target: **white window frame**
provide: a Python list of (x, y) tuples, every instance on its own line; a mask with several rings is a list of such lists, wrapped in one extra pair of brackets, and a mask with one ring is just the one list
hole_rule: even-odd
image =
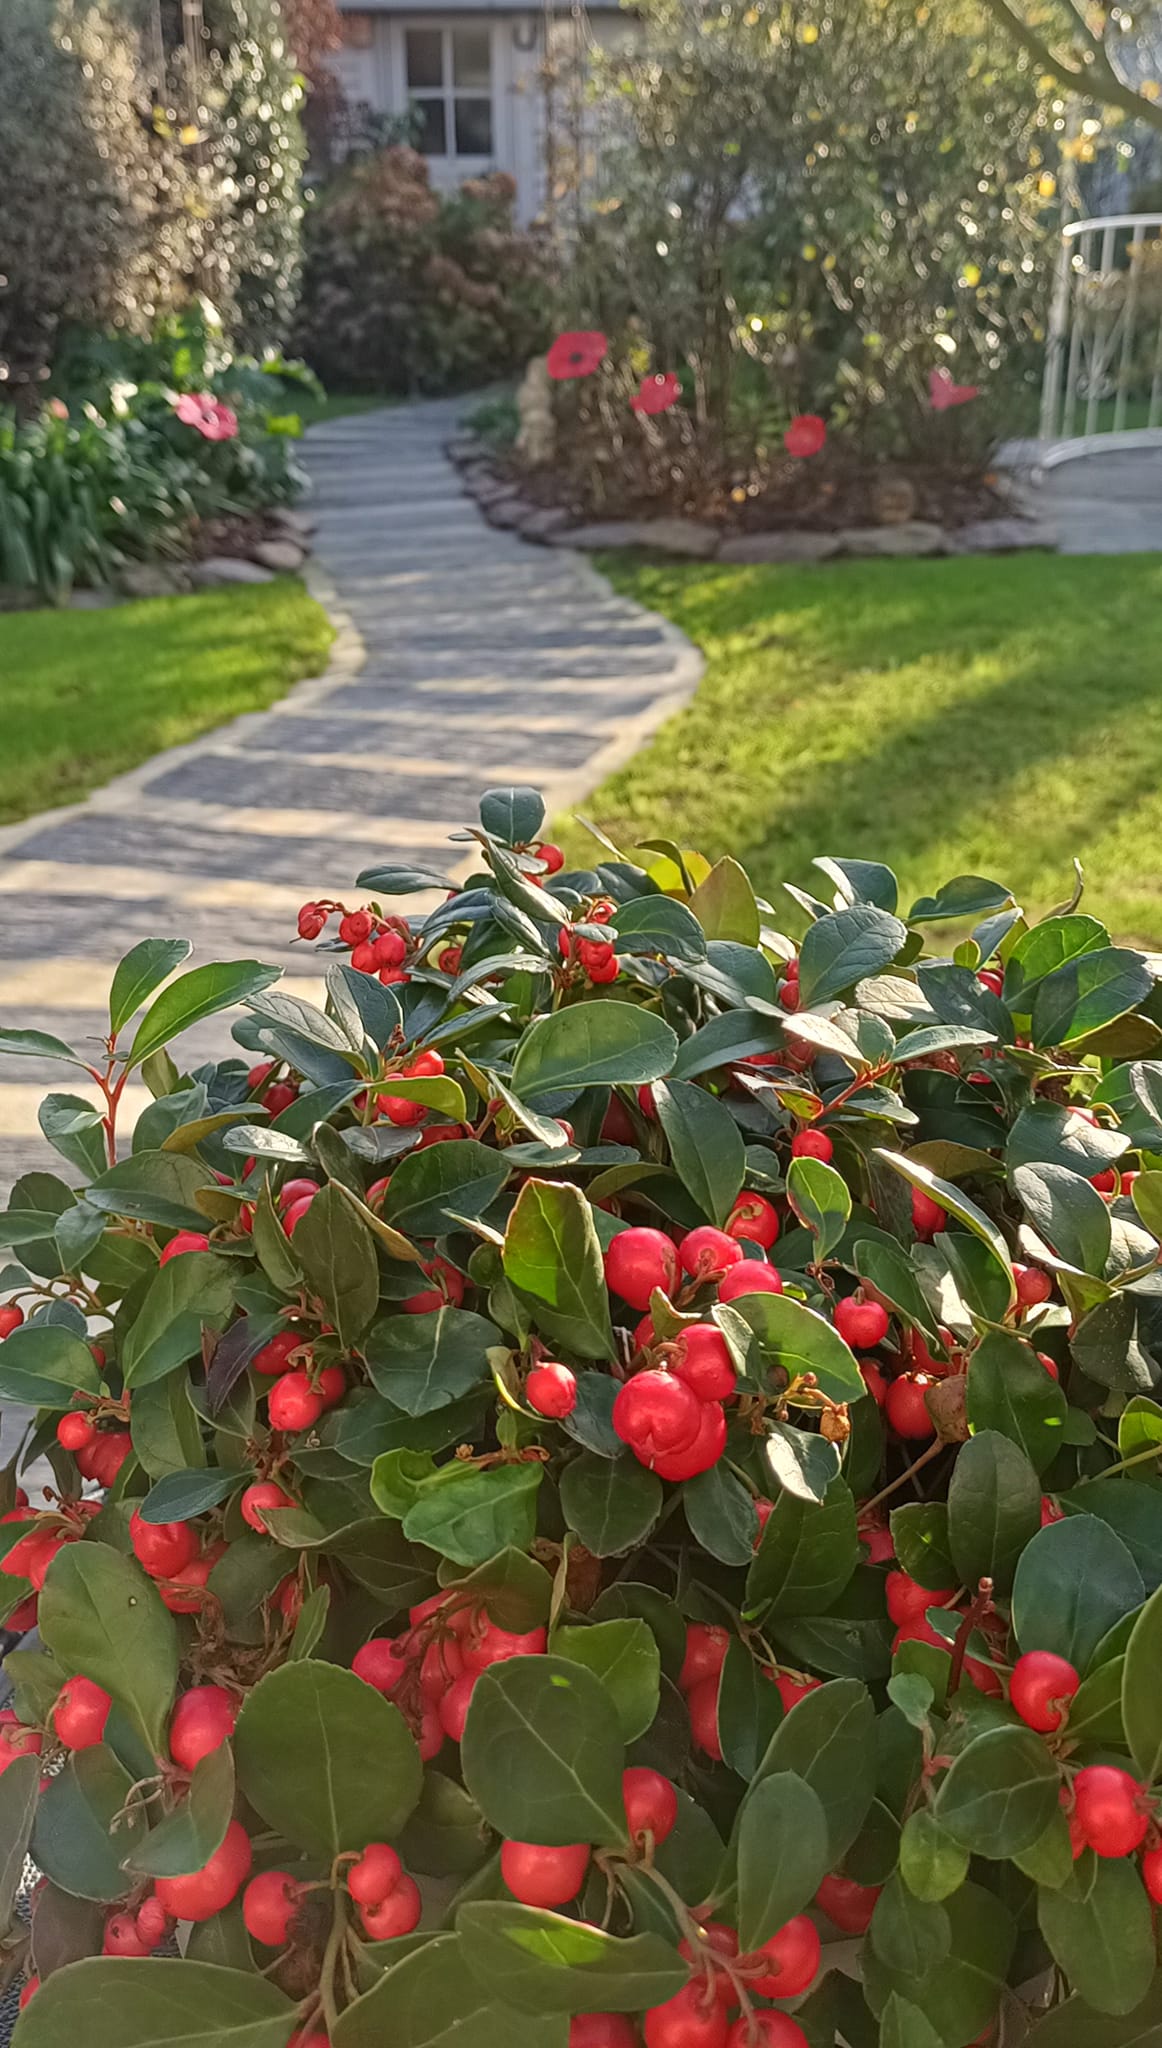
[[(427, 156), (428, 163), (456, 170), (457, 175), (472, 176), (503, 161), (500, 127), (503, 100), (499, 72), (500, 51), (495, 22), (484, 14), (452, 17), (422, 16), (401, 19), (395, 26), (397, 38), (398, 111), (406, 111), (415, 100), (439, 100), (444, 108), (446, 152)], [(454, 86), (453, 35), (459, 31), (483, 32), (488, 35), (490, 83), (488, 93)], [(492, 150), (485, 154), (460, 154), (455, 149), (455, 100), (488, 98), (491, 110)], [(407, 39), (409, 30), (437, 33), (441, 36), (442, 87), (408, 90)]]

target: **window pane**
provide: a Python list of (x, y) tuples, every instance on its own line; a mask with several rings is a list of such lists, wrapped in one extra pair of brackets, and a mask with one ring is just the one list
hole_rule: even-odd
[(407, 85), (411, 91), (443, 87), (443, 39), (440, 29), (409, 29), (406, 34)]
[(457, 89), (474, 92), (487, 92), (491, 90), (490, 34), (489, 29), (457, 29), (453, 33), (453, 84)]
[(456, 153), (461, 156), (490, 156), (492, 152), (492, 105), (488, 99), (467, 99), (457, 98), (455, 105)]
[(412, 109), (417, 117), (418, 131), (415, 146), (421, 153), (431, 156), (442, 156), (448, 154), (445, 117), (445, 105), (442, 99), (421, 99), (412, 100)]

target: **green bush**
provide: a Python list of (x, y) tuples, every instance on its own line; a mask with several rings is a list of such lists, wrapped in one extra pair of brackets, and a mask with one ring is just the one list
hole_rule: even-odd
[[(895, 877), (875, 861), (821, 858), (818, 890), (792, 888), (797, 945), (729, 858), (714, 867), (666, 842), (634, 860), (602, 840), (592, 869), (563, 871), (534, 790), (485, 796), (467, 883), (397, 864), (364, 873), (367, 908), (305, 904), (299, 936), (324, 942), (325, 1008), (277, 990), (278, 971), (249, 960), (186, 969), (184, 941), (143, 939), (117, 968), (100, 1051), (12, 1027), (0, 1051), (72, 1062), (100, 1099), (50, 1093), (40, 1123), (69, 1170), (23, 1176), (5, 1213), (0, 1398), (37, 1408), (23, 1456), (48, 1455), (57, 1491), (0, 1524), (9, 1626), (39, 1625), (40, 1645), (7, 1658), (16, 1704), (0, 1726), (0, 1823), (7, 1913), (26, 1847), (43, 1872), (30, 1931), (12, 1924), (5, 1967), (31, 1971), (14, 2048), (216, 2047), (236, 2034), (260, 2048), (503, 2048), (832, 2048), (962, 2048), (1031, 2021), (1030, 2048), (1114, 2048), (1156, 2032), (1157, 1787), (1160, 1762), (1162, 1061), (1158, 967), (1073, 906), (1031, 923), (1001, 883), (961, 874), (900, 914)], [(186, 1067), (181, 1031), (241, 1004), (234, 1056)], [(143, 1079), (153, 1098), (126, 1138), (124, 1088)], [(180, 1958), (150, 1960), (178, 1919), (193, 1923)], [(409, 917), (390, 907), (420, 892), (438, 907)]]
[(317, 194), (307, 214), (303, 290), (295, 343), (324, 380), (338, 389), (433, 393), (476, 385), (522, 366), (548, 336), (545, 252), (538, 236), (513, 228), (513, 182), (501, 173), (466, 182), (454, 196), (433, 192), (425, 159), (410, 147), (392, 146), (353, 161)]

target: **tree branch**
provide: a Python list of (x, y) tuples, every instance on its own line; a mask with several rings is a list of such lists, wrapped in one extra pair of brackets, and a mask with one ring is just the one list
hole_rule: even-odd
[(1069, 63), (1052, 49), (1050, 43), (1027, 22), (1007, 0), (984, 0), (985, 7), (1006, 33), (1064, 89), (1074, 91), (1098, 103), (1116, 108), (1162, 134), (1162, 103), (1152, 101), (1119, 78), (1104, 47), (1070, 0), (1071, 9), (1084, 33), (1089, 61), (1082, 69)]

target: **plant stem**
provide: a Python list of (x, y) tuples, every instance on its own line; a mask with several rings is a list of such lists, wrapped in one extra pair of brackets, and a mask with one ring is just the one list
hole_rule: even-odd
[(1144, 1463), (1162, 1458), (1162, 1442), (1119, 1461), (1097, 1473), (1079, 1479), (1076, 1483), (1079, 1487), (1094, 1483), (1098, 1480), (1104, 1480)]
[(904, 1485), (921, 1469), (934, 1459), (945, 1447), (944, 1441), (937, 1437), (904, 1472), (886, 1486), (875, 1496), (865, 1503), (861, 1512), (865, 1513), (874, 1508)]

